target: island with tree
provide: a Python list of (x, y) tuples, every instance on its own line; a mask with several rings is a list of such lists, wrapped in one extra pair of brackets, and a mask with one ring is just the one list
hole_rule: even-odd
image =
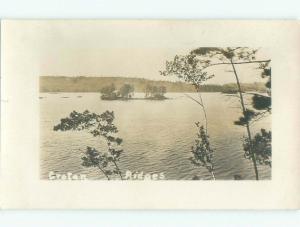
[(117, 89), (115, 85), (113, 83), (109, 85), (104, 87), (100, 90), (102, 100), (125, 100), (132, 99), (132, 98), (134, 94), (134, 86), (133, 86), (130, 84), (125, 84), (120, 87), (120, 89)]
[(147, 85), (145, 91), (145, 97), (146, 99), (155, 100), (160, 100), (167, 99), (164, 95), (167, 91), (165, 86), (161, 86)]
[(134, 86), (130, 84), (126, 84), (122, 85), (118, 90), (113, 82), (112, 84), (109, 85), (104, 87), (100, 90), (102, 100), (122, 100), (141, 99), (158, 100), (162, 100), (167, 99), (164, 94), (167, 92), (166, 87), (164, 86), (147, 85), (145, 89), (145, 98), (133, 98), (134, 94)]

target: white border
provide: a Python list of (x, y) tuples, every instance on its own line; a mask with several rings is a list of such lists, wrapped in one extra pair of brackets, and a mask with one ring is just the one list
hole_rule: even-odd
[[(156, 7), (150, 7), (141, 3), (137, 5), (131, 2), (118, 8), (120, 2), (126, 2), (123, 0), (96, 0), (98, 1), (88, 0), (77, 1), (71, 0), (29, 0), (25, 1), (19, 0), (0, 0), (0, 18), (7, 18), (106, 18), (207, 18), (232, 18), (255, 19), (263, 18), (270, 19), (300, 19), (300, 0), (267, 0), (263, 1), (259, 0), (248, 1), (246, 8), (243, 1), (224, 1), (214, 0), (206, 1), (196, 0), (192, 1), (172, 0), (167, 1), (155, 0), (136, 0), (136, 2), (146, 2), (156, 5)], [(266, 227), (271, 226), (299, 226), (300, 220), (300, 212), (239, 212), (235, 211), (229, 212), (202, 212), (191, 211), (179, 212), (151, 212), (117, 211), (113, 211), (98, 212), (94, 211), (86, 212), (64, 212), (60, 211), (54, 212), (39, 212), (17, 211), (15, 212), (0, 212), (0, 224), (4, 226), (14, 227), (25, 226), (40, 227), (42, 225), (46, 227), (53, 227), (51, 226), (63, 227), (70, 226), (74, 227), (115, 226), (128, 226), (132, 227), (139, 226), (222, 226), (258, 226)], [(173, 2), (171, 8), (169, 2)], [(162, 4), (167, 6), (160, 7)]]
[[(273, 154), (272, 181), (170, 181), (148, 182), (129, 182), (116, 181), (108, 183), (104, 181), (62, 182), (40, 181), (39, 176), (39, 88), (40, 62), (39, 54), (45, 44), (42, 40), (37, 39), (32, 31), (43, 32), (43, 28), (49, 23), (54, 26), (64, 23), (70, 23), (63, 21), (27, 21), (11, 20), (2, 22), (2, 52), (3, 98), (9, 101), (5, 102), (2, 120), (2, 158), (3, 208), (10, 208), (93, 209), (97, 208), (108, 209), (294, 209), (299, 207), (299, 180), (300, 170), (298, 161), (300, 156), (298, 150), (300, 143), (297, 139), (299, 134), (299, 101), (300, 67), (298, 63), (300, 58), (300, 42), (300, 34), (299, 23), (295, 21), (197, 21), (190, 20), (180, 21), (144, 21), (138, 20), (102, 21), (96, 22), (104, 25), (110, 22), (110, 28), (120, 24), (124, 27), (149, 24), (166, 29), (177, 27), (169, 30), (171, 36), (189, 30), (193, 31), (193, 38), (201, 37), (201, 42), (196, 44), (200, 46), (256, 46), (269, 48), (272, 61), (272, 116)], [(189, 41), (192, 37), (186, 37)]]

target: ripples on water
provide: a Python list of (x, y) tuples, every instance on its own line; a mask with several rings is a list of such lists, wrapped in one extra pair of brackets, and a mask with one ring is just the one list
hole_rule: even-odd
[[(189, 161), (191, 147), (194, 143), (197, 131), (194, 122), (198, 121), (204, 123), (204, 120), (200, 106), (182, 94), (176, 93), (169, 93), (165, 95), (171, 99), (160, 101), (147, 100), (113, 101), (102, 101), (98, 93), (41, 93), (40, 106), (41, 148), (41, 175), (42, 179), (48, 179), (49, 170), (62, 173), (86, 174), (88, 179), (106, 179), (96, 169), (81, 167), (81, 158), (87, 146), (100, 147), (99, 139), (92, 137), (89, 133), (81, 131), (75, 131), (59, 132), (53, 131), (53, 126), (59, 123), (61, 118), (68, 116), (72, 110), (81, 111), (87, 110), (97, 113), (101, 113), (107, 110), (113, 110), (115, 114), (115, 124), (119, 130), (119, 135), (123, 140), (123, 152), (120, 162), (120, 169), (147, 173), (159, 173), (163, 172), (167, 180), (190, 180), (196, 175), (202, 179), (210, 179), (210, 175), (205, 168), (193, 166)], [(252, 162), (244, 158), (241, 139), (246, 132), (244, 127), (236, 126), (232, 123), (239, 118), (241, 112), (237, 98), (219, 93), (204, 93), (203, 98), (206, 108), (208, 119), (208, 128), (211, 144), (215, 150), (214, 154), (215, 174), (217, 179), (232, 180), (234, 175), (241, 175), (243, 179), (254, 179), (254, 173)], [(253, 132), (258, 132), (260, 128), (271, 129), (271, 120), (269, 116), (251, 126)], [(271, 169), (266, 166), (259, 166), (260, 179), (271, 179)], [(196, 98), (198, 94), (189, 94)], [(143, 93), (134, 95), (142, 97)]]

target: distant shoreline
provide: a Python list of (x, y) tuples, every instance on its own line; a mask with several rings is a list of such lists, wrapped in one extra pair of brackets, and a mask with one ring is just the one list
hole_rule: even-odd
[[(145, 92), (147, 85), (158, 86), (164, 86), (166, 89), (166, 93), (197, 93), (193, 85), (183, 82), (159, 81), (139, 78), (121, 77), (75, 77), (53, 76), (40, 76), (40, 85), (39, 89), (40, 93), (61, 93), (65, 92), (76, 93), (94, 93), (99, 92), (104, 87), (113, 84), (118, 89), (125, 84), (129, 84), (133, 86), (135, 93), (141, 93)], [(201, 85), (200, 88), (201, 92), (209, 92), (207, 93), (216, 92), (221, 92), (236, 91), (237, 89), (236, 84), (232, 83), (224, 84), (225, 85), (209, 84)], [(242, 83), (241, 86), (244, 91), (266, 92), (266, 89), (264, 83)]]

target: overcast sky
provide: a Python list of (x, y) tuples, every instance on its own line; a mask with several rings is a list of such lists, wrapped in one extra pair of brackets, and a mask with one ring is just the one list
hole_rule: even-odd
[[(51, 75), (54, 76), (109, 76), (138, 77), (157, 80), (168, 80), (171, 78), (165, 78), (159, 74), (159, 70), (163, 70), (165, 65), (165, 60), (170, 60), (177, 54), (186, 54), (190, 51), (198, 47), (205, 46), (210, 38), (206, 35), (206, 30), (197, 27), (192, 22), (184, 21), (177, 21), (177, 23), (173, 23), (158, 21), (57, 21), (39, 21), (26, 28), (26, 38), (30, 38), (35, 39), (39, 54), (39, 64), (41, 76)], [(250, 65), (246, 66), (238, 66), (237, 70), (240, 72), (242, 82), (249, 82), (260, 81), (259, 70), (251, 70), (258, 65)], [(208, 83), (223, 83), (234, 82), (234, 78), (232, 74), (224, 71), (231, 69), (224, 67), (216, 67), (216, 77)], [(217, 43), (210, 43), (212, 47)]]

